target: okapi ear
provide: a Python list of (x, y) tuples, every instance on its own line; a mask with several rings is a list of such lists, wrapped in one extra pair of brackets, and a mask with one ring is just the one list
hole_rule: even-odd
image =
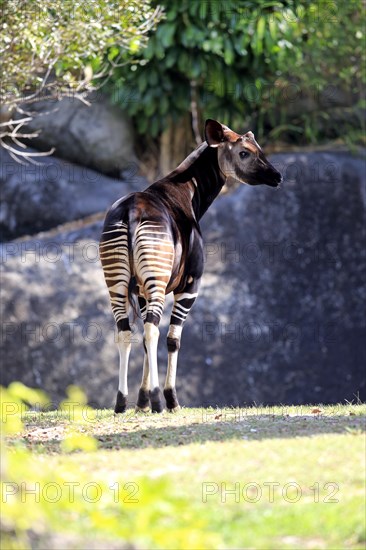
[(245, 135), (244, 133), (244, 138), (248, 138), (254, 140), (255, 142), (255, 137), (252, 131), (248, 131)]
[(207, 119), (205, 125), (205, 138), (209, 146), (214, 147), (218, 147), (225, 139), (224, 126), (217, 121), (212, 119)]

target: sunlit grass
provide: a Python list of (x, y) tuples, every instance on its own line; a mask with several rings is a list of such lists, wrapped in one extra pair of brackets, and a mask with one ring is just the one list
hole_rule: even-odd
[[(135, 414), (131, 408), (125, 415), (114, 415), (112, 411), (78, 408), (75, 415), (68, 410), (43, 413), (32, 411), (22, 413), (23, 429), (6, 437), (7, 463), (5, 482), (6, 504), (3, 517), (8, 549), (17, 536), (23, 539), (22, 548), (64, 548), (66, 543), (71, 548), (157, 548), (197, 549), (201, 548), (308, 549), (365, 548), (364, 497), (365, 460), (364, 456), (366, 405), (348, 404), (335, 406), (226, 408), (222, 409), (187, 408), (174, 415)], [(77, 439), (81, 436), (95, 442), (97, 449), (86, 448)], [(27, 493), (27, 489), (35, 489), (35, 483), (39, 484), (39, 502), (34, 502), (38, 491)], [(68, 447), (64, 441), (72, 435), (75, 442)]]

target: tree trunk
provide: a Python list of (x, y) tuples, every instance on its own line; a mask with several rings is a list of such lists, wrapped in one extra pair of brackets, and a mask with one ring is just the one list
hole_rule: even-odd
[(192, 131), (190, 114), (188, 112), (177, 124), (170, 120), (166, 129), (162, 134), (160, 140), (160, 149), (159, 168), (160, 176), (165, 175), (177, 167), (196, 146), (193, 136)]

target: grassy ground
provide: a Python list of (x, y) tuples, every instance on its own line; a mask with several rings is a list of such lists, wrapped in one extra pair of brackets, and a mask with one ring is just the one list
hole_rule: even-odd
[(22, 431), (7, 437), (7, 465), (3, 495), (5, 548), (11, 548), (17, 535), (22, 548), (172, 548), (327, 549), (365, 548), (365, 437), (366, 405), (321, 406), (236, 409), (183, 409), (175, 415), (135, 415), (131, 409), (124, 415), (115, 416), (111, 411), (84, 410), (75, 425), (68, 412), (24, 413)]

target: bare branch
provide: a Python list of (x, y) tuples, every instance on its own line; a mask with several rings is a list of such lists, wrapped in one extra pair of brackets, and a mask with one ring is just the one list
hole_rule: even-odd
[[(26, 149), (26, 145), (18, 140), (16, 136), (13, 135), (12, 138), (13, 142), (22, 149)], [(24, 136), (22, 135), (21, 137), (23, 138)]]
[(149, 31), (160, 18), (163, 14), (163, 10), (161, 6), (157, 6), (157, 7), (154, 11), (149, 19), (148, 19), (138, 27), (138, 30), (145, 33)]
[(4, 142), (4, 141), (0, 136), (0, 145), (9, 151), (16, 155), (27, 158), (27, 160), (29, 160), (33, 157), (42, 157), (49, 156), (53, 154), (56, 148), (52, 148), (48, 151), (44, 152), (32, 152), (20, 151), (16, 149), (10, 145)]
[(5, 140), (11, 140), (12, 143), (21, 149), (26, 149), (26, 145), (19, 140), (22, 139), (31, 139), (39, 135), (39, 130), (31, 133), (24, 133), (20, 131), (24, 125), (32, 120), (32, 117), (24, 117), (26, 118), (15, 120), (11, 120), (0, 124), (6, 130), (0, 132), (0, 146), (1, 146), (8, 151), (12, 159), (24, 165), (28, 163), (35, 164), (39, 164), (33, 158), (52, 155), (55, 150), (55, 147), (45, 152), (31, 152), (17, 149)]
[(16, 112), (27, 115), (30, 117), (29, 121), (33, 120), (34, 115), (36, 115), (39, 117), (45, 116), (54, 113), (58, 111), (58, 107), (45, 111), (40, 112), (36, 111), (27, 111), (23, 110), (19, 104), (15, 108)]
[[(31, 139), (39, 135), (39, 131), (23, 133), (22, 128), (33, 120), (34, 115), (44, 116), (57, 111), (57, 107), (48, 111), (34, 112), (27, 106), (48, 100), (60, 100), (66, 97), (72, 97), (89, 106), (88, 94), (99, 89), (107, 83), (116, 69), (131, 63), (132, 57), (129, 51), (132, 41), (138, 39), (143, 46), (147, 40), (146, 34), (152, 30), (163, 15), (163, 9), (159, 6), (153, 10), (147, 1), (130, 0), (138, 10), (132, 10), (131, 20), (122, 21), (121, 25), (115, 27), (110, 25), (111, 15), (108, 10), (102, 17), (105, 25), (98, 24), (97, 33), (101, 40), (93, 42), (95, 30), (92, 19), (89, 24), (85, 14), (76, 7), (75, 15), (79, 40), (75, 46), (70, 36), (68, 19), (57, 20), (58, 11), (55, 7), (55, 18), (59, 24), (55, 25), (52, 19), (44, 21), (48, 32), (35, 32), (30, 48), (18, 34), (19, 24), (27, 23), (27, 17), (33, 15), (26, 0), (18, 0), (16, 12), (5, 8), (8, 18), (6, 44), (4, 48), (6, 72), (0, 87), (0, 102), (10, 111), (5, 113), (11, 120), (0, 123), (0, 145), (9, 151), (10, 156), (20, 162), (34, 162), (33, 157), (51, 155), (55, 149), (41, 153), (22, 151), (27, 146), (22, 143), (22, 139)], [(110, 60), (97, 69), (97, 75), (88, 69), (93, 59), (106, 56), (112, 44), (120, 50), (114, 60)], [(46, 0), (49, 5), (62, 7), (62, 0)], [(54, 69), (60, 61), (60, 74)], [(14, 112), (20, 117), (17, 121)]]
[(32, 101), (38, 97), (43, 90), (47, 87), (46, 84), (56, 62), (57, 62), (58, 58), (57, 58), (52, 61), (49, 62), (45, 75), (42, 80), (41, 84), (37, 91), (32, 94), (28, 96), (24, 100), (20, 101), (23, 103)]
[[(2, 127), (6, 128), (6, 130), (0, 132), (0, 138), (6, 138), (6, 137), (10, 138), (14, 141), (17, 141), (17, 138), (26, 139), (30, 139), (39, 136), (39, 131), (35, 131), (27, 134), (20, 132), (20, 129), (28, 122), (32, 120), (31, 116), (26, 118), (17, 120), (11, 120), (1, 124)], [(23, 144), (20, 146), (23, 148), (27, 147)]]
[(15, 120), (11, 120), (4, 122), (0, 123), (0, 127), (3, 127), (20, 123), (26, 123), (32, 120), (32, 117), (27, 117), (27, 118)]
[[(9, 150), (9, 154), (13, 160), (14, 160), (20, 164), (22, 165), (26, 165), (30, 162), (26, 162), (22, 160), (21, 159), (17, 154), (12, 152), (12, 150)], [(1, 145), (3, 146), (3, 145), (0, 140)]]

